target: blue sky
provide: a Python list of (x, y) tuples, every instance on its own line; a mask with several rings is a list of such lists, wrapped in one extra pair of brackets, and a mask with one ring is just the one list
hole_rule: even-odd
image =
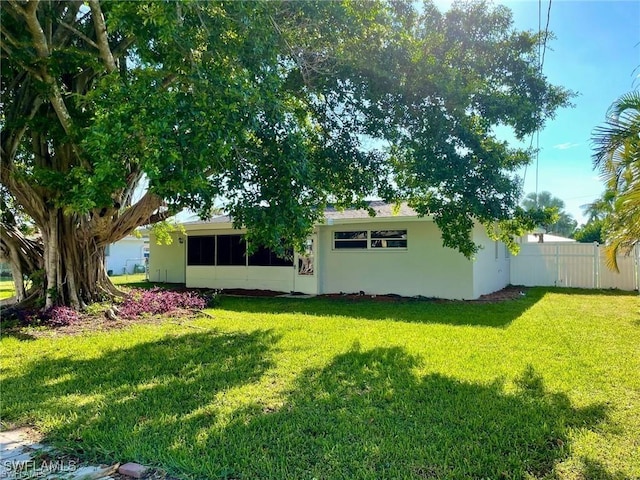
[[(591, 201), (603, 191), (603, 183), (592, 167), (592, 146), (590, 140), (593, 129), (604, 122), (607, 109), (616, 98), (640, 85), (639, 71), (640, 63), (640, 1), (552, 1), (549, 28), (557, 38), (551, 41), (546, 53), (543, 71), (551, 82), (579, 92), (573, 102), (576, 107), (559, 111), (555, 119), (549, 122), (540, 134), (538, 189), (547, 190), (566, 201), (566, 210), (580, 222), (584, 220), (580, 206)], [(513, 9), (516, 27), (538, 29), (538, 1), (507, 1), (501, 2)], [(535, 166), (530, 166), (524, 183), (526, 192), (535, 191)], [(542, 0), (543, 22), (546, 22), (547, 1)]]
[[(551, 83), (563, 86), (580, 94), (573, 100), (575, 107), (560, 110), (540, 133), (538, 191), (546, 190), (565, 201), (567, 211), (581, 223), (586, 221), (580, 207), (598, 197), (603, 189), (603, 183), (592, 167), (591, 135), (594, 128), (603, 123), (608, 108), (617, 97), (640, 86), (640, 2), (636, 0), (620, 1), (587, 1), (552, 0), (549, 27), (556, 37), (548, 43), (543, 71)], [(515, 27), (521, 30), (538, 30), (538, 14), (539, 2), (535, 0), (498, 0), (493, 3), (505, 5), (513, 11)], [(524, 186), (525, 193), (536, 191), (535, 164), (527, 168)], [(545, 25), (549, 0), (541, 0), (543, 30)], [(439, 0), (436, 4), (443, 9), (450, 5), (451, 1)]]

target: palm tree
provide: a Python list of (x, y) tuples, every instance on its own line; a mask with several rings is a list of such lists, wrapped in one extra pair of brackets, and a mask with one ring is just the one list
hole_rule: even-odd
[(596, 198), (593, 202), (582, 205), (579, 207), (583, 210), (583, 214), (588, 217), (588, 223), (597, 220), (603, 220), (611, 214), (613, 210), (614, 200), (614, 196), (612, 192), (606, 191), (600, 197)]
[(565, 204), (563, 200), (554, 196), (549, 191), (543, 191), (538, 193), (532, 192), (527, 195), (521, 202), (524, 209), (528, 211), (540, 208), (553, 208), (557, 214), (556, 220), (552, 223), (540, 225), (545, 229), (547, 233), (552, 233), (567, 237), (571, 236), (577, 227), (577, 223), (573, 217), (564, 210)]
[(614, 102), (608, 112), (605, 124), (595, 129), (593, 136), (595, 151), (593, 156), (594, 168), (599, 169), (606, 186), (607, 192), (613, 199), (613, 209), (607, 220), (607, 235), (608, 243), (606, 247), (607, 263), (613, 269), (618, 270), (616, 256), (619, 253), (629, 254), (640, 241), (640, 92), (634, 91), (624, 95)]

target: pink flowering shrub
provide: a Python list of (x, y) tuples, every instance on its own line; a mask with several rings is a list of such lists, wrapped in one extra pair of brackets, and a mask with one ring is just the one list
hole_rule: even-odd
[(119, 309), (121, 317), (128, 318), (133, 318), (145, 314), (149, 315), (170, 313), (177, 310), (188, 309), (194, 309), (199, 310), (205, 308), (207, 302), (203, 297), (193, 292), (179, 292), (161, 289), (156, 287), (148, 290), (138, 289), (132, 289), (125, 299)]
[(75, 310), (69, 307), (61, 306), (54, 306), (42, 312), (41, 317), (44, 324), (55, 327), (70, 325), (77, 322), (80, 318), (80, 314)]
[(60, 327), (70, 325), (79, 321), (81, 317), (80, 313), (72, 308), (61, 306), (55, 306), (42, 311), (27, 309), (20, 310), (15, 314), (15, 318), (20, 325), (28, 326), (31, 325), (44, 325), (52, 327)]

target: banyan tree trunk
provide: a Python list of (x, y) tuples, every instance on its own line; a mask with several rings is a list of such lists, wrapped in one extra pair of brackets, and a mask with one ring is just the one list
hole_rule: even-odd
[(49, 216), (49, 221), (44, 225), (40, 226), (44, 245), (43, 258), (45, 294), (45, 308), (51, 307), (55, 305), (66, 305), (78, 309), (83, 308), (88, 304), (109, 299), (120, 294), (111, 281), (107, 274), (104, 261), (105, 255), (105, 246), (98, 244), (95, 238), (89, 235), (73, 222), (74, 216), (65, 216), (62, 211), (58, 209)]

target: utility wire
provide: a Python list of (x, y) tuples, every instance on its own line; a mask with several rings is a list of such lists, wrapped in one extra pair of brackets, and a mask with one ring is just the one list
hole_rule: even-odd
[[(539, 73), (542, 74), (549, 32), (550, 14), (551, 10), (552, 0), (549, 0), (547, 11), (546, 23), (544, 33), (539, 39), (538, 44)], [(535, 200), (536, 208), (538, 205), (539, 177), (539, 148), (540, 128), (538, 128), (535, 133), (536, 145), (536, 165), (535, 188)], [(542, 31), (542, 0), (538, 0), (538, 31), (540, 35)], [(531, 143), (533, 143), (533, 134)], [(525, 171), (525, 179), (526, 177), (526, 169)]]
[(552, 0), (549, 0), (549, 2), (547, 12), (547, 16), (544, 35), (542, 55), (540, 65), (540, 69), (541, 73), (544, 65), (544, 63), (547, 45), (547, 42), (549, 34), (549, 30), (550, 14), (551, 10)]

